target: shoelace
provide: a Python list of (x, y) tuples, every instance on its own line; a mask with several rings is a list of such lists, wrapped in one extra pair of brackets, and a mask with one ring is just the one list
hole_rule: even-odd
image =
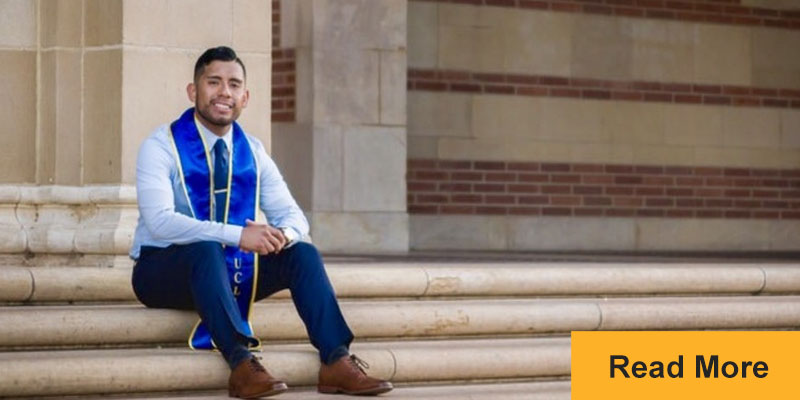
[(260, 372), (266, 372), (266, 369), (258, 362), (259, 358), (255, 356), (252, 356), (250, 360), (250, 367), (253, 371)]
[(353, 366), (359, 370), (362, 374), (366, 375), (365, 369), (369, 369), (369, 364), (355, 355), (350, 355), (349, 360), (352, 366)]

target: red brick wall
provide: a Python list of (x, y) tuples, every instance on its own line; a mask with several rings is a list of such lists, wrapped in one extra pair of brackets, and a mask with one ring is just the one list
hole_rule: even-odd
[[(564, 163), (517, 162), (462, 160), (410, 159), (407, 165), (408, 211), (413, 214), (497, 215), (698, 218), (800, 219), (800, 169), (780, 169)], [(461, 70), (412, 69), (408, 73), (408, 90), (572, 98), (779, 108), (800, 108), (800, 89), (776, 88), (672, 82), (588, 79), (579, 77), (486, 73)], [(784, 11), (741, 6), (739, 0), (709, 0), (681, 1), (659, 0), (412, 0), (419, 1), (541, 9), (546, 10), (720, 23), (770, 26), (800, 30), (800, 11)]]
[(280, 47), (280, 0), (272, 0), (271, 6), (272, 40), (272, 48), (274, 49)]
[(272, 113), (272, 122), (295, 122), (296, 94), (296, 85), (295, 50), (291, 48), (281, 48), (280, 35), (280, 0), (272, 0), (272, 101), (271, 105)]
[(559, 163), (413, 159), (408, 161), (408, 211), (413, 214), (458, 214), (556, 216), (726, 218), (800, 219), (800, 169), (770, 169)]
[(481, 73), (466, 71), (419, 69), (408, 70), (408, 90), (416, 90), (503, 94), (511, 95), (597, 99), (726, 105), (760, 107), (800, 108), (800, 89), (780, 89), (774, 88), (647, 81), (630, 81), (575, 78), (559, 76)]
[(412, 0), (421, 1), (520, 8), (582, 13), (665, 19), (688, 21), (777, 27), (792, 29), (800, 29), (800, 10), (778, 10), (763, 8), (741, 6), (739, 0), (573, 0)]
[(295, 69), (295, 50), (286, 48), (288, 49), (272, 49), (272, 122), (295, 122), (295, 117), (296, 85), (295, 82), (296, 76)]

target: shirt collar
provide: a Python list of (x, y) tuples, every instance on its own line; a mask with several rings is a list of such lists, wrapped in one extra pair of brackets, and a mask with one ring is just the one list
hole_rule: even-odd
[[(208, 129), (201, 123), (195, 118), (195, 122), (204, 138), (209, 152), (211, 151), (213, 147), (216, 142), (220, 137), (215, 134)], [(224, 140), (228, 150), (230, 151), (232, 143), (232, 126), (221, 138)]]

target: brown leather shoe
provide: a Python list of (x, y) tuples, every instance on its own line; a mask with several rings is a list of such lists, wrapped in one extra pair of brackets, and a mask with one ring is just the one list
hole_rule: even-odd
[(343, 393), (350, 395), (375, 395), (387, 392), (394, 388), (390, 382), (370, 377), (365, 373), (364, 368), (369, 368), (368, 364), (354, 355), (350, 355), (341, 358), (331, 365), (322, 365), (319, 372), (318, 391), (322, 393), (332, 394)]
[(230, 397), (237, 397), (247, 399), (251, 399), (275, 395), (288, 390), (288, 386), (283, 382), (278, 380), (271, 376), (255, 357), (251, 357), (250, 359), (242, 362), (231, 372), (228, 388)]

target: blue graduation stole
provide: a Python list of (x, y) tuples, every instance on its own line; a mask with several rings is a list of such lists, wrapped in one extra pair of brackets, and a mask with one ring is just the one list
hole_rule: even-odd
[[(177, 157), (179, 174), (190, 206), (191, 217), (200, 220), (212, 220), (212, 214), (214, 191), (214, 183), (208, 145), (198, 127), (194, 115), (194, 108), (190, 108), (182, 114), (180, 118), (172, 123), (170, 127), (173, 147)], [(259, 203), (259, 184), (258, 167), (255, 156), (243, 131), (237, 122), (233, 122), (232, 150), (227, 180), (227, 205), (223, 222), (244, 227), (246, 219), (256, 220)], [(236, 327), (239, 333), (248, 338), (250, 348), (259, 348), (260, 340), (254, 336), (252, 326), (249, 321), (250, 310), (255, 297), (258, 273), (258, 258), (256, 254), (245, 252), (234, 246), (224, 246), (224, 250), (228, 275), (238, 308), (242, 317), (242, 324)], [(216, 347), (205, 324), (198, 320), (189, 338), (189, 346), (193, 349), (212, 349)]]

